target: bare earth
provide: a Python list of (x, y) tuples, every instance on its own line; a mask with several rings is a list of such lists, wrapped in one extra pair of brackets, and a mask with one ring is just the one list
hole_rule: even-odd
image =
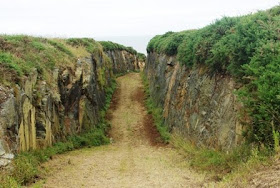
[(192, 171), (185, 160), (176, 150), (169, 146), (158, 143), (158, 134), (154, 129), (150, 115), (148, 115), (143, 103), (144, 98), (143, 87), (139, 73), (130, 73), (117, 79), (119, 86), (113, 99), (108, 118), (111, 119), (112, 129), (110, 134), (114, 142), (110, 145), (92, 148), (78, 150), (54, 157), (54, 159), (44, 164), (48, 172), (45, 179), (42, 183), (42, 187), (54, 188), (63, 187), (93, 187), (104, 188), (125, 187), (129, 188), (136, 187), (159, 187), (163, 188), (180, 187), (203, 187), (204, 176)]

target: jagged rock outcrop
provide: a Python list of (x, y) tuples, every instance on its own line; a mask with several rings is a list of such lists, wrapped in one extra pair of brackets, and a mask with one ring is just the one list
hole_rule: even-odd
[(106, 51), (107, 56), (111, 59), (112, 63), (113, 73), (115, 74), (122, 73), (128, 71), (130, 71), (139, 70), (139, 69), (142, 64), (137, 59), (136, 55), (130, 53), (124, 50), (113, 50), (111, 51)]
[(19, 84), (14, 83), (9, 86), (5, 86), (4, 84), (0, 84), (0, 166), (6, 166), (12, 159), (15, 153), (35, 149), (43, 148), (49, 146), (58, 141), (63, 141), (68, 135), (77, 134), (83, 131), (94, 128), (100, 120), (100, 112), (104, 107), (106, 96), (106, 88), (110, 87), (114, 78), (114, 73), (120, 73), (139, 69), (136, 56), (124, 51), (107, 52), (109, 57), (104, 52), (96, 53), (84, 58), (78, 58), (76, 64), (67, 66), (61, 66), (54, 69), (50, 78), (43, 77), (35, 67), (27, 76), (23, 77)]
[(180, 65), (175, 56), (169, 56), (162, 54), (158, 54), (154, 52), (150, 52), (147, 57), (147, 63), (145, 67), (145, 73), (149, 79), (151, 95), (156, 104), (163, 108), (163, 115), (165, 122), (172, 131), (180, 134), (196, 143), (218, 148), (228, 149), (236, 145), (241, 139), (241, 135), (242, 127), (238, 119), (238, 111), (241, 107), (236, 98), (234, 91), (237, 86), (232, 77), (222, 74), (210, 74), (207, 68), (204, 66), (188, 69), (185, 65)]

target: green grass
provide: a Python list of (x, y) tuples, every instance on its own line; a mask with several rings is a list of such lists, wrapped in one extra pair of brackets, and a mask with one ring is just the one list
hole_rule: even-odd
[(39, 168), (40, 164), (49, 160), (52, 156), (74, 150), (79, 148), (97, 146), (103, 145), (109, 143), (109, 139), (106, 135), (106, 131), (109, 127), (109, 124), (104, 121), (99, 123), (96, 128), (90, 130), (79, 135), (69, 136), (65, 142), (60, 142), (56, 143), (51, 147), (44, 149), (26, 152), (19, 153), (16, 157), (13, 162), (13, 169), (6, 174), (0, 174), (0, 187), (16, 187), (13, 185), (24, 185), (28, 183), (32, 182), (39, 176), (40, 172)]
[(48, 42), (58, 50), (72, 57), (74, 56), (70, 50), (65, 47), (67, 46), (63, 46), (65, 45), (56, 41), (50, 40)]
[(109, 143), (109, 139), (106, 135), (106, 131), (109, 125), (102, 121), (97, 127), (79, 135), (69, 136), (65, 142), (60, 142), (56, 143), (51, 147), (44, 149), (26, 152), (22, 152), (18, 154), (15, 158), (13, 162), (13, 168), (8, 174), (0, 175), (0, 187), (12, 187), (15, 185), (24, 185), (28, 183), (32, 182), (39, 176), (40, 172), (39, 168), (40, 164), (49, 160), (52, 156), (74, 150), (79, 148), (86, 147), (98, 146)]
[(200, 146), (199, 147), (178, 135), (172, 135), (171, 141), (170, 141), (172, 145), (179, 150), (181, 154), (185, 156), (188, 160), (191, 167), (199, 171), (206, 172), (221, 180), (222, 178), (229, 179), (237, 175), (236, 173), (242, 174), (246, 172), (248, 173), (255, 168), (263, 164), (268, 163), (270, 158), (272, 155), (271, 151), (266, 148), (261, 149), (257, 148), (252, 145), (244, 144), (237, 147), (229, 151), (222, 151), (211, 148)]
[(147, 79), (144, 74), (145, 73), (141, 73), (141, 75), (144, 86), (145, 91), (146, 99), (145, 103), (149, 114), (152, 114), (154, 122), (159, 133), (163, 142), (166, 143), (168, 143), (171, 135), (168, 127), (164, 122), (164, 120), (162, 116), (162, 108), (156, 106), (156, 105), (150, 95), (149, 88), (149, 83)]
[(22, 75), (24, 70), (23, 69), (20, 65), (22, 63), (19, 59), (15, 57), (11, 54), (7, 52), (1, 52), (0, 50), (0, 61), (3, 65), (12, 70), (17, 71), (15, 72), (19, 75)]
[(52, 72), (55, 67), (66, 66), (70, 66), (74, 64), (76, 60), (72, 53), (62, 43), (56, 42), (52, 40), (43, 38), (20, 35), (11, 36), (7, 35), (0, 35), (0, 71), (1, 75), (5, 75), (9, 72), (12, 76), (9, 77), (7, 76), (4, 81), (12, 83), (14, 81), (8, 78), (17, 78), (19, 81), (23, 75), (28, 75), (35, 67), (41, 75), (49, 81), (47, 78), (51, 79), (52, 75)]
[(101, 44), (97, 42), (93, 39), (89, 38), (70, 38), (66, 40), (66, 43), (72, 46), (77, 47), (81, 46), (85, 48), (86, 48), (86, 50), (90, 53), (101, 53), (102, 49), (100, 48), (102, 48)]
[(103, 53), (101, 44), (100, 44), (92, 39), (86, 38), (82, 38), (78, 39), (74, 38), (66, 39), (48, 39), (44, 38), (21, 35), (0, 35), (0, 74), (4, 75), (10, 72), (11, 76), (5, 76), (1, 79), (2, 84), (7, 82), (13, 83), (13, 79), (12, 81), (11, 78), (16, 78), (21, 81), (22, 76), (27, 75), (35, 68), (37, 69), (39, 73), (47, 82), (51, 82), (54, 68), (67, 67), (74, 67), (78, 58), (80, 58), (80, 54), (85, 54), (84, 51), (90, 52), (88, 55), (92, 54), (97, 57), (102, 56), (106, 61), (106, 65), (109, 71), (110, 67), (109, 58)]

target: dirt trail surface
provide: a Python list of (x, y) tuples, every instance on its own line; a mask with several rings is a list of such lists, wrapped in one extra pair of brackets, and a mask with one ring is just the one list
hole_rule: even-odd
[(163, 188), (178, 187), (203, 187), (204, 176), (198, 174), (190, 170), (184, 158), (177, 153), (176, 150), (168, 146), (158, 143), (158, 134), (153, 126), (153, 123), (144, 106), (144, 96), (143, 87), (139, 73), (130, 73), (117, 79), (118, 84), (118, 88), (112, 102), (109, 114), (109, 118), (112, 125), (111, 135), (113, 143), (106, 146), (77, 150), (66, 154), (55, 156), (54, 159), (44, 164), (44, 167), (48, 170), (47, 176), (42, 186), (51, 188), (66, 187), (93, 187), (104, 188), (125, 187), (129, 188), (136, 187), (159, 187)]
[(265, 188), (279, 188), (280, 186), (280, 178), (279, 180), (280, 174), (280, 160), (278, 155), (278, 159), (275, 160), (271, 165), (272, 166), (265, 166), (260, 169), (258, 169), (258, 171), (254, 173), (253, 174), (249, 179), (249, 183), (250, 187)]

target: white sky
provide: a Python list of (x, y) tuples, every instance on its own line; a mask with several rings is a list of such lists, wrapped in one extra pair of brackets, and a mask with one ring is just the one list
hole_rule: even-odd
[(160, 34), (170, 30), (177, 31), (202, 27), (223, 16), (243, 15), (258, 10), (267, 9), (279, 4), (280, 0), (0, 0), (0, 33), (13, 34), (26, 34), (44, 36), (75, 37), (93, 37), (116, 36), (129, 36), (152, 35)]
[[(209, 24), (215, 20), (224, 16), (231, 16), (242, 15), (261, 10), (267, 9), (280, 4), (280, 0), (0, 0), (0, 34), (24, 34), (49, 37), (90, 37), (105, 40), (110, 37), (117, 42), (132, 46), (143, 52), (147, 43), (151, 37), (157, 34), (162, 34), (168, 31), (178, 31), (199, 28)], [(116, 36), (125, 36), (128, 38), (113, 38)], [(130, 36), (138, 36), (134, 41)], [(139, 36), (145, 36), (142, 41)]]

